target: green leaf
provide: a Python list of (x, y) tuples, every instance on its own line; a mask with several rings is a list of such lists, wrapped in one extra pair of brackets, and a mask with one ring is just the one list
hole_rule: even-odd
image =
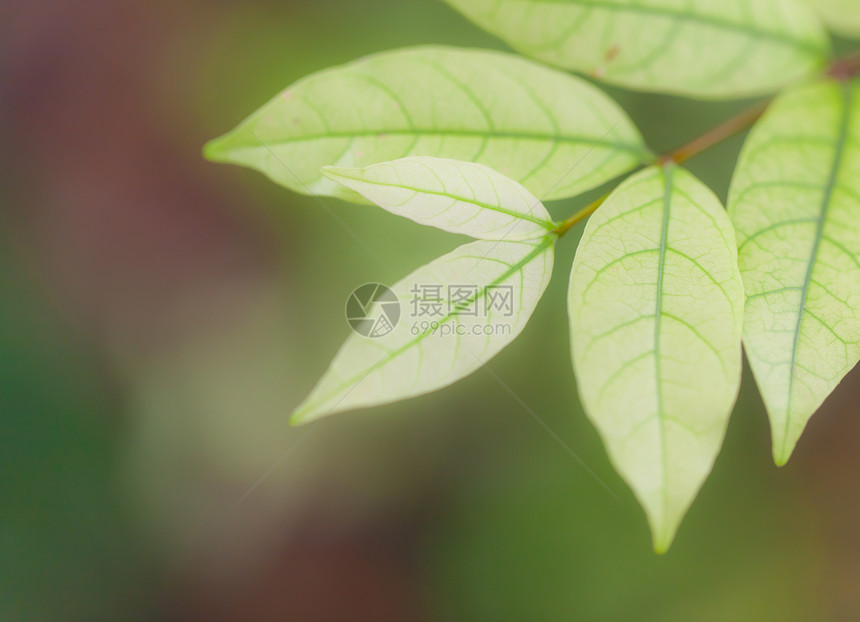
[(792, 90), (778, 99), (752, 132), (742, 152), (731, 189), (729, 211), (738, 235), (740, 266), (747, 294), (744, 333), (745, 348), (771, 420), (774, 459), (779, 466), (786, 463), (812, 414), (860, 358), (860, 179), (860, 88), (857, 83), (844, 85), (828, 81)]
[(828, 26), (835, 32), (848, 37), (860, 37), (860, 7), (857, 0), (810, 0), (814, 7)]
[[(542, 239), (524, 242), (501, 241), (480, 241), (469, 243), (417, 270), (390, 288), (400, 302), (401, 316), (391, 332), (379, 338), (368, 338), (355, 333), (348, 338), (323, 377), (306, 400), (292, 415), (293, 423), (305, 423), (341, 411), (387, 403), (427, 393), (449, 385), (475, 371), (505, 347), (524, 329), (551, 277), (555, 234)], [(380, 303), (374, 303), (366, 316), (373, 321), (381, 312)], [(462, 301), (462, 311), (454, 305)]]
[(435, 156), (482, 163), (516, 180), (544, 201), (578, 195), (636, 167), (649, 157), (640, 134), (617, 104), (587, 82), (506, 53), (439, 47), (416, 47), (380, 54), (310, 76), (289, 87), (227, 135), (208, 144), (203, 152), (209, 159), (243, 165), (260, 170), (276, 182), (303, 194), (332, 195), (355, 201), (358, 195), (325, 178), (319, 170), (326, 166), (356, 168), (413, 155)]
[(601, 434), (613, 464), (634, 491), (648, 516), (656, 551), (663, 552), (669, 547), (679, 524), (710, 471), (720, 449), (740, 383), (743, 292), (736, 260), (735, 239), (729, 220), (716, 196), (687, 171), (670, 166), (647, 169), (623, 183), (589, 220), (574, 262), (569, 293), (569, 316), (574, 367), (585, 410)]
[(824, 67), (829, 50), (827, 36), (813, 11), (801, 0), (751, 0), (729, 1), (705, 0), (495, 0), (445, 0), (477, 24), (506, 41), (517, 50), (551, 64), (580, 72), (628, 88), (707, 98), (730, 98), (767, 93)]
[(411, 157), (394, 161), (372, 165), (363, 169), (343, 169), (328, 167), (322, 170), (327, 177), (357, 192), (370, 201), (388, 211), (443, 230), (486, 240), (526, 240), (544, 237), (556, 228), (542, 203), (521, 185), (488, 167), (474, 163), (428, 157)]

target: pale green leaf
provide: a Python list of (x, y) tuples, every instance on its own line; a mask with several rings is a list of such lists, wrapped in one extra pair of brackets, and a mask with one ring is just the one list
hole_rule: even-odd
[(322, 170), (327, 177), (354, 190), (373, 203), (395, 214), (401, 215), (420, 223), (454, 233), (464, 234), (478, 239), (519, 241), (544, 237), (556, 228), (542, 203), (520, 184), (484, 165), (445, 159), (417, 156), (374, 165), (361, 169), (344, 169), (329, 167)]
[(835, 32), (848, 37), (860, 37), (860, 3), (856, 0), (810, 0), (827, 25)]
[(445, 0), (477, 24), (508, 42), (515, 49), (551, 64), (580, 72), (628, 88), (707, 98), (729, 98), (767, 93), (824, 67), (829, 50), (828, 38), (815, 14), (803, 0), (557, 0)]
[(285, 90), (229, 134), (208, 144), (204, 153), (210, 159), (256, 168), (278, 183), (303, 194), (333, 195), (355, 201), (358, 195), (324, 177), (320, 171), (325, 166), (356, 168), (413, 155), (435, 156), (482, 163), (518, 181), (544, 201), (580, 194), (632, 169), (649, 157), (640, 134), (620, 107), (595, 87), (577, 78), (506, 53), (441, 47), (416, 47), (376, 55), (305, 78)]
[(774, 459), (780, 466), (788, 460), (810, 417), (860, 357), (860, 152), (860, 93), (858, 84), (842, 85), (828, 81), (793, 90), (780, 97), (751, 133), (742, 153), (730, 193), (729, 210), (738, 235), (739, 262), (747, 294), (744, 333), (745, 348), (771, 420)]
[(710, 471), (720, 449), (740, 383), (743, 292), (736, 259), (735, 239), (728, 217), (714, 194), (686, 171), (670, 166), (646, 169), (622, 184), (589, 220), (574, 262), (569, 293), (569, 316), (574, 367), (585, 410), (601, 434), (613, 464), (634, 491), (648, 516), (656, 550), (663, 553), (669, 547), (679, 524)]
[[(391, 333), (375, 339), (352, 334), (343, 345), (328, 370), (305, 401), (292, 415), (293, 423), (304, 423), (341, 411), (387, 403), (433, 391), (451, 384), (475, 371), (505, 347), (523, 330), (552, 276), (554, 234), (538, 240), (524, 242), (498, 241), (480, 241), (469, 243), (417, 270), (391, 288), (401, 303), (401, 317)], [(448, 287), (465, 293), (462, 312), (451, 305), (458, 300)], [(427, 300), (439, 300), (441, 310), (434, 309)], [(372, 318), (377, 314), (375, 306), (367, 315)]]

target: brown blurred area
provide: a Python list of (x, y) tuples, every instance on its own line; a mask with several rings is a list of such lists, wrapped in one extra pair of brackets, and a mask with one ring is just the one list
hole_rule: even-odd
[[(198, 45), (200, 55), (231, 16), (231, 2), (118, 2), (114, 0), (6, 0), (0, 10), (0, 36), (4, 204), (0, 221), (16, 247), (16, 257), (43, 287), (42, 294), (106, 372), (105, 383), (122, 395), (148, 367), (196, 336), (228, 333), (249, 320), (255, 304), (271, 296), (283, 274), (275, 238), (266, 220), (239, 211), (222, 182), (223, 170), (203, 161), (198, 150), (207, 139), (187, 90), (164, 91), (177, 72), (194, 71), (199, 56), (182, 54)], [(285, 530), (283, 512), (255, 499), (236, 506), (244, 484), (213, 480), (211, 474), (189, 484), (203, 514), (219, 511), (228, 518), (206, 521), (195, 515), (181, 537), (201, 535), (203, 546), (186, 560), (178, 542), (165, 568), (154, 553), (152, 570), (167, 583), (148, 614), (178, 621), (373, 620), (422, 620), (408, 522), (372, 522), (325, 527), (311, 509), (295, 519), (296, 527)]]
[[(284, 379), (304, 367), (311, 337), (290, 323), (313, 313), (300, 310), (296, 298), (309, 281), (301, 279), (303, 232), (254, 207), (243, 175), (203, 161), (199, 148), (213, 136), (212, 118), (203, 118), (195, 78), (214, 71), (210, 63), (241, 6), (263, 15), (300, 15), (314, 0), (238, 1), (3, 0), (0, 10), (0, 178), (3, 184), (0, 223), (19, 268), (34, 284), (51, 317), (71, 336), (77, 355), (98, 370), (100, 386), (111, 406), (106, 411), (119, 465), (113, 481), (131, 537), (144, 552), (137, 579), (144, 586), (128, 598), (138, 619), (176, 621), (421, 621), (429, 618), (426, 555), (429, 526), (448, 509), (450, 491), (482, 454), (474, 447), (496, 433), (453, 427), (452, 397), (417, 406), (424, 418), (324, 422), (312, 435), (325, 438), (326, 452), (303, 452), (306, 431), (287, 430), (286, 415), (307, 386)], [(779, 546), (789, 548), (802, 530), (793, 563), (809, 562), (820, 584), (808, 588), (833, 611), (821, 620), (860, 620), (860, 415), (860, 375), (855, 371), (814, 419), (788, 468), (772, 474), (760, 403), (755, 404), (756, 424), (736, 423), (756, 438), (734, 444), (734, 458), (751, 446), (756, 458), (721, 463), (718, 481), (704, 490), (712, 499), (722, 494), (730, 526), (732, 480), (741, 483), (749, 466), (762, 470), (756, 481), (772, 484), (803, 513), (776, 525), (776, 513), (749, 519), (788, 533)], [(519, 452), (520, 425), (542, 443), (540, 452), (562, 456), (568, 478), (590, 480), (512, 403), (509, 411), (458, 395), (463, 403), (505, 430), (494, 466), (540, 461)], [(628, 540), (647, 544), (643, 518), (631, 501), (622, 519), (608, 528), (624, 535), (584, 536), (570, 547), (590, 568), (610, 565), (599, 546), (620, 538), (618, 559), (626, 559)], [(469, 538), (461, 535), (465, 555), (487, 555), (486, 568), (476, 562), (471, 577), (494, 569), (493, 554), (509, 544), (501, 528), (491, 546), (468, 550)], [(662, 574), (647, 550), (639, 574), (604, 568), (621, 585)], [(115, 619), (75, 603), (71, 593), (67, 620)], [(510, 553), (511, 576), (543, 575)], [(596, 525), (617, 507), (608, 502), (589, 519)], [(500, 483), (498, 497), (528, 514)], [(484, 598), (504, 603), (509, 594), (488, 588)], [(595, 438), (590, 452), (611, 473)], [(543, 490), (540, 472), (522, 488)], [(219, 114), (221, 132), (240, 119)], [(538, 543), (545, 536), (543, 521), (533, 530)], [(708, 539), (690, 525), (686, 537)], [(343, 450), (355, 443), (363, 445), (360, 455)], [(623, 599), (607, 587), (606, 602)], [(565, 576), (556, 592), (573, 589)], [(554, 500), (560, 491), (551, 489), (540, 497)], [(274, 469), (258, 491), (254, 482)], [(288, 468), (279, 462), (295, 448)], [(480, 387), (500, 392), (491, 382)]]
[(827, 589), (834, 595), (837, 620), (855, 620), (860, 613), (860, 509), (860, 485), (860, 386), (860, 370), (855, 369), (843, 382), (812, 420), (807, 433), (809, 440), (808, 447), (798, 447), (797, 460), (787, 468), (802, 477), (804, 500), (813, 510), (822, 534), (828, 571), (823, 579)]
[(218, 171), (201, 160), (194, 143), (170, 137), (181, 128), (196, 128), (193, 111), (180, 100), (157, 96), (164, 77), (178, 61), (171, 56), (189, 26), (212, 9), (205, 3), (149, 3), (46, 0), (35, 3), (15, 0), (5, 3), (3, 101), (8, 108), (4, 120), (8, 181), (19, 199), (10, 205), (13, 222), (39, 252), (33, 254), (71, 319), (104, 347), (121, 334), (142, 352), (171, 336), (179, 327), (159, 324), (172, 317), (184, 298), (229, 282), (246, 283), (272, 278), (272, 241), (263, 227), (240, 217), (218, 189)]

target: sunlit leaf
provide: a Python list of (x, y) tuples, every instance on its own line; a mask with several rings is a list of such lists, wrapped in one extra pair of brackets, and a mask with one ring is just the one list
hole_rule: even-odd
[(634, 491), (648, 515), (656, 551), (666, 551), (680, 522), (711, 469), (722, 443), (740, 383), (743, 295), (731, 225), (718, 199), (688, 172), (671, 166), (647, 169), (623, 183), (589, 221), (575, 259), (569, 294), (569, 314), (574, 367), (585, 410), (600, 432), (614, 465)]
[(844, 85), (826, 81), (794, 90), (779, 98), (762, 121), (754, 129), (743, 150), (731, 189), (729, 209), (738, 237), (740, 266), (747, 294), (744, 333), (745, 348), (771, 420), (774, 460), (781, 465), (787, 462), (810, 417), (860, 357), (860, 94), (858, 84)]
[(260, 170), (276, 182), (303, 194), (335, 195), (354, 201), (358, 195), (322, 176), (321, 169), (326, 166), (356, 168), (413, 155), (435, 156), (482, 163), (516, 180), (542, 200), (569, 197), (595, 187), (637, 166), (648, 156), (640, 135), (620, 107), (595, 87), (579, 79), (512, 55), (496, 52), (439, 47), (418, 47), (380, 54), (310, 76), (289, 87), (227, 135), (208, 144), (204, 153), (209, 159), (243, 165)]
[[(306, 400), (292, 415), (293, 423), (305, 423), (340, 411), (386, 403), (430, 392), (451, 384), (475, 371), (506, 346), (522, 331), (549, 282), (552, 270), (555, 235), (543, 239), (525, 242), (497, 241), (480, 241), (469, 243), (417, 270), (390, 288), (400, 303), (400, 317), (390, 333), (374, 338), (353, 334), (346, 341), (323, 377)], [(374, 324), (391, 298), (372, 304), (366, 315)]]
[(707, 98), (728, 98), (767, 93), (823, 67), (829, 50), (826, 34), (811, 8), (802, 0), (565, 0), (445, 0), (477, 24), (508, 42), (515, 49), (551, 64), (582, 72), (623, 87)]
[(484, 240), (525, 240), (544, 237), (556, 227), (542, 203), (520, 184), (481, 164), (427, 157), (411, 157), (395, 161), (373, 165), (362, 169), (343, 169), (329, 167), (323, 170), (327, 177), (354, 190), (375, 204), (395, 214), (405, 216), (419, 223)]
[(816, 9), (828, 26), (834, 31), (844, 36), (853, 37), (860, 37), (860, 3), (856, 0), (809, 0)]

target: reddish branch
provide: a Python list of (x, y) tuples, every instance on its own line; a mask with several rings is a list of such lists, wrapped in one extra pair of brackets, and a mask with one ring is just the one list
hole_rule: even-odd
[(860, 74), (860, 49), (851, 54), (836, 60), (831, 65), (827, 73), (832, 77), (841, 81), (846, 81), (851, 79)]

